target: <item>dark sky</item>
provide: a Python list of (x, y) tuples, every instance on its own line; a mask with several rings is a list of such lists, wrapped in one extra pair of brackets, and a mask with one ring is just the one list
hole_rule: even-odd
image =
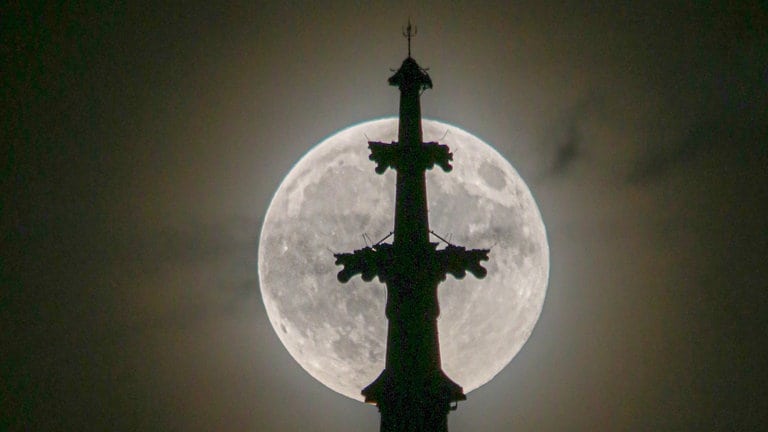
[(398, 92), (385, 81), (407, 54), (400, 30), (409, 16), (419, 25), (412, 54), (431, 74), (435, 87), (421, 98), (425, 116), (455, 124), (485, 139), (507, 157), (531, 186), (547, 226), (551, 251), (551, 278), (542, 316), (529, 342), (506, 369), (448, 416), (451, 431), (762, 430), (768, 421), (768, 79), (768, 9), (759, 2), (533, 2), (422, 2), (418, 3), (278, 2), (217, 6), (215, 1), (134, 5), (2, 6), (0, 12), (2, 161), (0, 295), (0, 430), (337, 431), (378, 430), (378, 411), (334, 393), (306, 374), (283, 348), (269, 324), (259, 293), (256, 261), (259, 230), (271, 196), (294, 162), (325, 136), (360, 121), (397, 114)]

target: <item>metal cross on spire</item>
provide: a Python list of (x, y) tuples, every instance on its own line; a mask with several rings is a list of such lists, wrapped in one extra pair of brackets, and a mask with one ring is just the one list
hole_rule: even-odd
[(407, 27), (402, 32), (403, 36), (407, 38), (408, 44), (408, 57), (411, 57), (411, 41), (412, 37), (416, 35), (419, 29), (415, 26), (413, 26), (413, 29), (409, 18)]

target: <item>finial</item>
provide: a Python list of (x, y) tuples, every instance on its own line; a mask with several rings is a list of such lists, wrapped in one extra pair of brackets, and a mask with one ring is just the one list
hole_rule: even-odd
[(412, 26), (409, 18), (407, 27), (403, 29), (403, 36), (407, 38), (408, 44), (408, 57), (411, 57), (411, 41), (412, 37), (416, 35), (418, 31), (418, 29), (415, 25), (412, 29)]

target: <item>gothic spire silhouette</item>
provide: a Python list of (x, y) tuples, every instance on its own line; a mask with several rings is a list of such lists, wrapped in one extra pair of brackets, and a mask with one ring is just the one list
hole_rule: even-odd
[(434, 142), (422, 142), (420, 94), (433, 86), (428, 74), (411, 56), (411, 38), (416, 34), (409, 22), (403, 34), (408, 40), (408, 56), (388, 82), (400, 90), (398, 142), (385, 143), (369, 141), (370, 159), (377, 164), (375, 171), (380, 174), (391, 168), (397, 172), (394, 224), (394, 237), (391, 244), (382, 242), (348, 253), (335, 254), (336, 264), (344, 267), (336, 276), (343, 284), (359, 273), (366, 282), (378, 277), (387, 287), (386, 316), (388, 320), (387, 345), (385, 368), (376, 380), (362, 390), (365, 401), (378, 407), (381, 415), (380, 432), (447, 432), (447, 416), (450, 410), (456, 409), (456, 402), (467, 399), (461, 387), (445, 375), (441, 365), (437, 321), (439, 310), (437, 287), (449, 274), (462, 279), (468, 271), (480, 279), (486, 275), (486, 270), (479, 262), (488, 260), (489, 249), (468, 249), (448, 243), (444, 249), (437, 249), (438, 243), (430, 242), (425, 171), (437, 165), (447, 172), (451, 170), (452, 154), (447, 146)]

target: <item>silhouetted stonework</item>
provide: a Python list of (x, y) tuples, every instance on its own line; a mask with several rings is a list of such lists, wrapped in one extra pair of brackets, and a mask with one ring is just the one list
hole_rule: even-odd
[(441, 365), (437, 324), (439, 309), (436, 287), (450, 274), (462, 279), (468, 271), (480, 279), (487, 274), (479, 262), (488, 260), (489, 249), (470, 250), (450, 244), (442, 249), (437, 249), (438, 243), (429, 242), (429, 230), (425, 172), (436, 164), (446, 171), (450, 171), (452, 155), (446, 145), (422, 142), (420, 93), (433, 86), (430, 77), (410, 55), (410, 25), (408, 26), (409, 55), (389, 81), (390, 85), (397, 86), (401, 91), (398, 142), (389, 143), (369, 142), (370, 159), (377, 163), (376, 172), (382, 175), (389, 167), (397, 171), (394, 239), (391, 244), (382, 242), (350, 253), (335, 254), (336, 264), (344, 267), (338, 274), (339, 282), (346, 282), (359, 273), (366, 282), (378, 277), (387, 287), (386, 316), (388, 320), (387, 348), (385, 369), (375, 381), (362, 390), (366, 402), (377, 405), (381, 415), (380, 432), (447, 432), (447, 416), (449, 411), (456, 408), (456, 402), (467, 399), (461, 387), (445, 375)]

